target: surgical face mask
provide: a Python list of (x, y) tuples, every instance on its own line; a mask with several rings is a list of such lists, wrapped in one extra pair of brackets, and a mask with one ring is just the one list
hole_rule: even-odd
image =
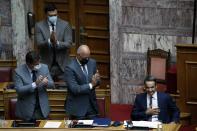
[(41, 68), (41, 64), (37, 64), (39, 65), (34, 66), (34, 70), (39, 70)]
[(48, 18), (49, 22), (55, 25), (57, 20), (57, 16), (48, 16)]
[(88, 63), (89, 59), (90, 58), (84, 58), (79, 62), (83, 65), (82, 66)]

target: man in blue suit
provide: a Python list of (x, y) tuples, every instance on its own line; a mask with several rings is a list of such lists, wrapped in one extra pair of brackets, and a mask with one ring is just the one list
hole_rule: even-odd
[(96, 100), (95, 88), (99, 85), (100, 81), (100, 76), (97, 70), (96, 64), (95, 60), (90, 58), (90, 51), (88, 46), (86, 45), (81, 45), (78, 49), (76, 58), (74, 58), (71, 62), (71, 63), (66, 66), (65, 71), (64, 77), (66, 82), (68, 85), (68, 94), (65, 103), (65, 108), (66, 112), (69, 116), (70, 119), (92, 119), (92, 118), (97, 116), (98, 112), (98, 108)]
[(34, 51), (31, 51), (26, 54), (26, 64), (21, 65), (15, 69), (14, 80), (15, 87), (17, 94), (16, 112), (16, 116), (21, 119), (28, 121), (34, 121), (38, 119), (46, 119), (49, 114), (50, 110), (48, 99), (47, 91), (46, 88), (53, 88), (54, 84), (49, 72), (48, 66), (40, 63), (40, 57), (38, 53)]
[(180, 112), (175, 103), (171, 97), (171, 96), (165, 93), (159, 92), (156, 91), (156, 79), (152, 76), (147, 76), (144, 81), (146, 94), (144, 93), (137, 95), (135, 100), (133, 110), (131, 116), (132, 120), (136, 120), (155, 121), (160, 121), (163, 123), (175, 123), (179, 122), (180, 114)]

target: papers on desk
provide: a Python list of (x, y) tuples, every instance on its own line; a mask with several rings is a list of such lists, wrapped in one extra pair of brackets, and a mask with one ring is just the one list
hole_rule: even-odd
[(76, 124), (81, 125), (92, 125), (93, 124), (93, 120), (78, 120), (78, 123)]
[[(159, 126), (160, 129), (162, 125), (161, 126), (162, 123), (161, 122), (157, 122), (145, 121), (132, 121), (132, 126), (135, 127), (143, 127), (154, 128), (158, 128), (158, 124)], [(128, 122), (124, 121), (124, 126), (127, 127), (127, 123)]]
[(74, 120), (73, 122), (72, 120), (70, 127), (73, 128), (91, 128), (93, 123), (93, 120), (77, 120), (79, 121)]
[(44, 128), (59, 128), (62, 122), (49, 121), (48, 120), (44, 126)]

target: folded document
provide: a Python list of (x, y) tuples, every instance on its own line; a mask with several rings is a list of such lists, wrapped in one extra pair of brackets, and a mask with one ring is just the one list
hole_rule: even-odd
[[(161, 129), (162, 124), (161, 126), (162, 123), (161, 122), (157, 122), (145, 121), (132, 121), (132, 123), (131, 124), (133, 125), (128, 125), (134, 127), (143, 127), (154, 128), (158, 128), (158, 125)], [(128, 122), (124, 121), (124, 126), (127, 127), (128, 126), (127, 123)]]
[(107, 118), (95, 118), (93, 122), (93, 126), (102, 127), (107, 127), (111, 125), (111, 119)]

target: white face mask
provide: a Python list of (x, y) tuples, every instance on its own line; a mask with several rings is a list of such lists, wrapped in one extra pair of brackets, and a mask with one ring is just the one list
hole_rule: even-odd
[(34, 70), (39, 70), (41, 68), (41, 64), (37, 64), (39, 65), (34, 66)]
[(57, 17), (58, 16), (48, 16), (48, 18), (49, 22), (54, 23), (52, 24), (56, 25)]

